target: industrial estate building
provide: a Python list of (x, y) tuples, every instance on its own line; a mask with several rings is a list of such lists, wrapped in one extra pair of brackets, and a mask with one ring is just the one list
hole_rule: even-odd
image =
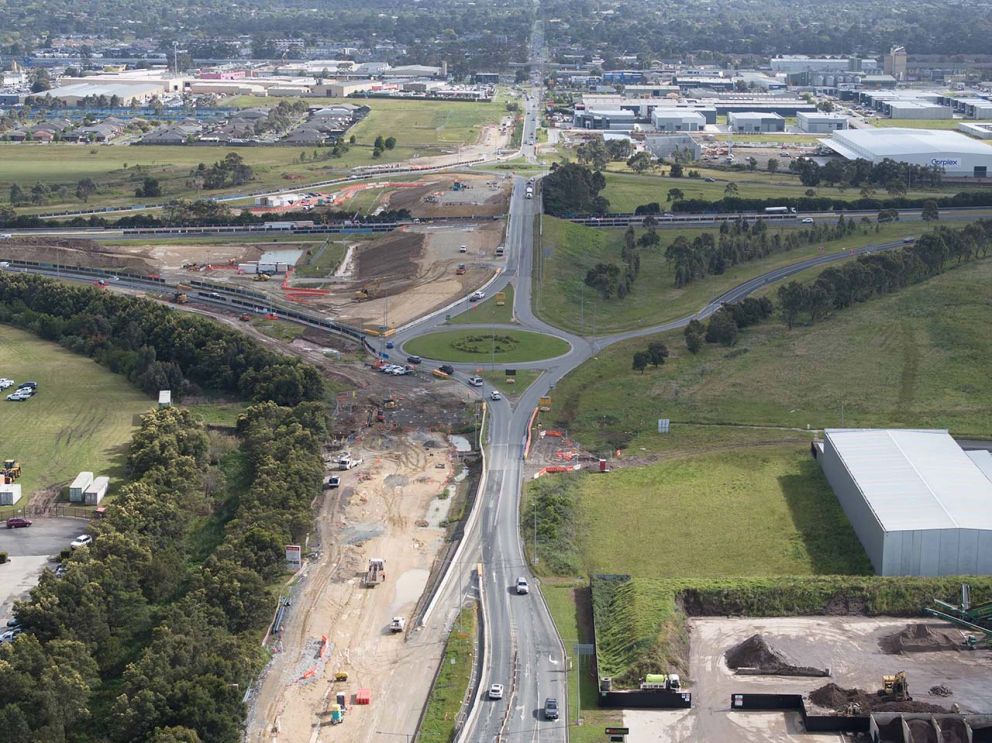
[(729, 112), (728, 117), (728, 127), (730, 131), (738, 133), (758, 133), (785, 132), (785, 120), (780, 114), (769, 112)]
[(830, 138), (823, 140), (823, 144), (847, 159), (865, 159), (877, 164), (885, 159), (925, 166), (936, 166), (942, 168), (945, 174), (952, 177), (965, 177), (986, 178), (992, 170), (992, 146), (954, 131), (938, 130), (890, 128), (836, 131)]
[(652, 114), (651, 120), (656, 130), (662, 132), (676, 132), (699, 131), (705, 127), (706, 119), (704, 115), (696, 111), (685, 109), (666, 109), (656, 108)]
[(945, 430), (868, 430), (826, 429), (818, 459), (827, 478), (878, 574), (888, 576), (992, 575), (992, 456), (987, 451), (965, 452)]
[(797, 115), (797, 126), (799, 130), (803, 132), (819, 134), (848, 129), (849, 124), (848, 118), (842, 115), (827, 113), (815, 113), (799, 112)]

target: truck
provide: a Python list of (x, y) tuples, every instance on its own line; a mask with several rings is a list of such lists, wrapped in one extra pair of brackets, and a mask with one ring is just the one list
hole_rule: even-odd
[(358, 467), (363, 463), (363, 459), (359, 458), (353, 459), (350, 458), (346, 459), (338, 459), (338, 470), (343, 471), (349, 470)]
[(647, 674), (644, 681), (640, 685), (640, 690), (653, 690), (678, 691), (682, 688), (679, 674)]
[(392, 633), (402, 633), (405, 628), (405, 617), (393, 617), (390, 623), (389, 628)]
[(385, 560), (381, 558), (370, 558), (368, 568), (363, 580), (363, 586), (373, 588), (380, 583), (385, 581)]
[(767, 214), (784, 214), (795, 213), (796, 211), (795, 207), (777, 206), (772, 207), (766, 207), (763, 211)]

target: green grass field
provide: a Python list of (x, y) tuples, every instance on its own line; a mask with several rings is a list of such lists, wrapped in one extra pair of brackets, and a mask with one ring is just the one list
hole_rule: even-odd
[(303, 260), (298, 264), (294, 275), (300, 277), (321, 278), (331, 276), (337, 270), (347, 251), (347, 244), (356, 241), (352, 239), (346, 240), (334, 240), (328, 239), (319, 245), (306, 246), (310, 252), (310, 256), (304, 256)]
[(497, 296), (492, 296), (483, 302), (474, 305), (467, 311), (452, 317), (450, 324), (513, 323), (513, 287), (509, 284), (504, 291), (503, 305), (497, 305)]
[(153, 407), (154, 402), (129, 384), (123, 377), (114, 374), (87, 358), (74, 354), (24, 331), (0, 324), (0, 376), (14, 379), (18, 383), (29, 380), (38, 381), (40, 391), (30, 400), (18, 403), (0, 399), (0, 419), (3, 429), (1, 458), (17, 458), (24, 472), (20, 481), (24, 497), (18, 505), (26, 505), (31, 492), (54, 485), (64, 485), (81, 471), (88, 470), (111, 477), (111, 491), (122, 483), (124, 458), (137, 417)]
[(264, 334), (272, 338), (286, 342), (291, 342), (302, 335), (305, 331), (304, 327), (300, 325), (286, 320), (276, 319), (271, 319), (253, 318), (250, 324)]
[(792, 445), (753, 447), (667, 461), (644, 467), (618, 469), (606, 476), (584, 474), (579, 502), (580, 551), (586, 561), (584, 573), (624, 573), (642, 577), (714, 577), (754, 575), (870, 574), (871, 566), (820, 468), (810, 455), (808, 441)]
[(449, 743), (453, 738), (455, 723), (468, 687), (475, 658), (475, 644), (477, 628), (476, 604), (463, 609), (457, 618), (446, 645), (438, 676), (428, 698), (427, 707), (418, 738), (425, 743)]
[[(503, 103), (462, 103), (390, 100), (368, 101), (373, 110), (347, 134), (356, 136), (357, 143), (342, 158), (312, 161), (313, 152), (322, 153), (322, 149), (276, 146), (242, 147), (150, 146), (0, 143), (0, 196), (5, 202), (11, 185), (15, 182), (28, 192), (35, 183), (68, 187), (66, 199), (54, 195), (45, 206), (20, 208), (23, 213), (54, 211), (63, 208), (72, 210), (140, 202), (133, 192), (146, 176), (159, 179), (163, 196), (148, 200), (158, 202), (177, 197), (198, 198), (267, 187), (292, 189), (295, 183), (305, 184), (338, 177), (352, 167), (394, 162), (457, 151), (459, 147), (476, 141), (485, 125), (498, 122), (506, 112)], [(255, 170), (255, 180), (243, 187), (195, 192), (188, 181), (190, 172), (200, 163), (212, 164), (234, 150)], [(86, 204), (74, 197), (76, 182), (91, 177), (99, 188)], [(397, 146), (373, 160), (372, 145), (378, 136), (397, 138)], [(321, 103), (358, 102), (353, 99), (321, 99)], [(248, 105), (259, 105), (267, 99), (253, 98)]]
[(504, 396), (514, 399), (526, 391), (542, 372), (541, 370), (521, 369), (512, 377), (513, 383), (506, 382), (508, 378), (503, 370), (493, 371), (482, 371), (481, 376), (502, 392)]
[[(630, 370), (631, 354), (648, 343), (647, 339), (621, 344), (583, 365), (557, 385), (551, 419), (566, 426), (584, 445), (606, 449), (617, 445), (653, 451), (679, 446), (679, 438), (689, 435), (706, 440), (713, 430), (684, 424), (776, 426), (798, 429), (849, 426), (935, 427), (992, 439), (992, 395), (986, 383), (986, 360), (992, 356), (992, 336), (987, 331), (992, 315), (986, 287), (992, 279), (992, 260), (985, 259), (883, 297), (840, 311), (811, 327), (798, 327), (790, 331), (775, 319), (744, 331), (733, 349), (707, 344), (696, 357), (686, 352), (681, 331), (660, 336), (673, 354), (662, 368), (642, 374)], [(673, 420), (671, 434), (656, 434), (656, 418), (667, 417)]]
[[(642, 204), (657, 202), (663, 211), (671, 208), (667, 200), (668, 190), (675, 188), (682, 190), (686, 199), (718, 200), (724, 198), (727, 185), (732, 182), (738, 186), (738, 195), (743, 198), (767, 199), (804, 197), (807, 188), (800, 183), (798, 176), (785, 172), (775, 174), (759, 171), (736, 171), (699, 168), (701, 178), (674, 178), (656, 175), (638, 175), (631, 172), (623, 164), (613, 163), (605, 174), (607, 185), (602, 194), (609, 200), (611, 212), (630, 213)], [(846, 200), (861, 199), (860, 189), (854, 188), (841, 189), (822, 185), (814, 189), (818, 197)], [(923, 198), (948, 195), (972, 189), (958, 184), (940, 189), (911, 191), (906, 195), (910, 198)], [(788, 160), (783, 160), (780, 166), (784, 171), (788, 166)], [(715, 178), (715, 182), (706, 182), (705, 177)]]
[[(543, 217), (543, 252), (536, 253), (539, 268), (535, 272), (537, 286), (534, 293), (535, 311), (548, 323), (582, 333), (594, 335), (652, 325), (685, 316), (703, 307), (709, 300), (743, 281), (777, 267), (794, 263), (818, 253), (819, 246), (806, 246), (733, 267), (720, 275), (712, 275), (679, 288), (674, 287), (674, 270), (664, 257), (665, 248), (680, 234), (691, 239), (705, 231), (716, 233), (713, 228), (689, 228), (682, 230), (658, 230), (662, 242), (657, 248), (641, 249), (641, 270), (630, 294), (623, 298), (604, 299), (584, 283), (587, 271), (599, 262), (619, 262), (624, 231), (592, 228), (549, 217)], [(906, 223), (883, 224), (879, 232), (858, 233), (846, 239), (823, 243), (824, 253), (843, 252), (857, 246), (882, 242), (909, 235), (918, 235), (923, 228), (921, 223)], [(799, 229), (795, 227), (769, 227), (770, 232)]]
[(477, 329), (437, 332), (418, 337), (405, 344), (405, 351), (430, 359), (483, 365), (532, 361), (555, 357), (568, 352), (569, 346), (565, 341), (548, 335), (524, 331), (504, 329), (489, 330), (481, 328)]

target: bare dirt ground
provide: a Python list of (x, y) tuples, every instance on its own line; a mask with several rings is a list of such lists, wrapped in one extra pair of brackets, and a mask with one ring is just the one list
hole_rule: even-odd
[[(410, 642), (386, 629), (393, 616), (410, 617), (428, 579), (429, 569), (444, 539), (444, 529), (422, 526), (430, 508), (452, 474), (451, 456), (440, 436), (432, 441), (437, 448), (427, 448), (423, 437), (375, 434), (350, 447), (351, 455), (365, 458), (363, 466), (342, 474), (341, 488), (326, 497), (317, 524), (324, 551), (317, 561), (308, 565), (290, 606), (288, 623), (276, 645), (277, 651), (251, 704), (247, 737), (248, 741), (371, 741), (379, 730), (413, 730), (444, 646), (433, 638), (412, 637)], [(386, 581), (374, 588), (362, 587), (361, 578), (371, 557), (385, 559)], [(349, 708), (342, 726), (328, 727), (326, 714), (338, 690), (345, 693)], [(359, 689), (371, 689), (372, 705), (352, 706), (352, 695)], [(348, 672), (347, 683), (334, 683), (335, 672)], [(318, 657), (322, 637), (328, 638), (324, 657)]]
[[(808, 694), (828, 681), (822, 678), (790, 678), (771, 676), (736, 676), (726, 665), (723, 654), (734, 645), (757, 633), (793, 663), (830, 669), (831, 681), (842, 687), (864, 689), (873, 692), (881, 686), (881, 675), (905, 670), (914, 700), (948, 706), (955, 701), (963, 712), (985, 712), (992, 708), (992, 686), (987, 681), (987, 670), (992, 654), (988, 650), (967, 651), (947, 650), (909, 653), (896, 657), (879, 648), (880, 639), (906, 629), (906, 619), (842, 617), (802, 617), (796, 618), (690, 619), (690, 689), (693, 694), (693, 709), (674, 711), (624, 711), (624, 724), (631, 728), (630, 743), (662, 741), (820, 741), (843, 740), (840, 736), (804, 733), (797, 713), (729, 711), (732, 693), (751, 692)], [(927, 690), (941, 684), (953, 691), (949, 698), (929, 697)], [(933, 623), (942, 632), (958, 632), (948, 624)]]
[(23, 237), (17, 236), (3, 241), (0, 245), (0, 259), (34, 261), (142, 273), (155, 272), (155, 263), (143, 255), (119, 248), (103, 246), (96, 241), (85, 239), (64, 239)]
[[(399, 189), (384, 194), (384, 199), (390, 209), (407, 209), (415, 217), (429, 218), (445, 216), (468, 217), (487, 217), (498, 216), (506, 213), (512, 184), (511, 176), (472, 174), (440, 174), (420, 179), (415, 187)], [(457, 183), (460, 190), (454, 190)]]

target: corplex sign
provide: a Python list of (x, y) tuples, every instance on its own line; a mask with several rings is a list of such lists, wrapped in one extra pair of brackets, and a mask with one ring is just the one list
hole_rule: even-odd
[(938, 158), (931, 159), (931, 165), (944, 168), (953, 167), (955, 168), (960, 167), (961, 162), (960, 159), (954, 158), (948, 158), (944, 159)]

